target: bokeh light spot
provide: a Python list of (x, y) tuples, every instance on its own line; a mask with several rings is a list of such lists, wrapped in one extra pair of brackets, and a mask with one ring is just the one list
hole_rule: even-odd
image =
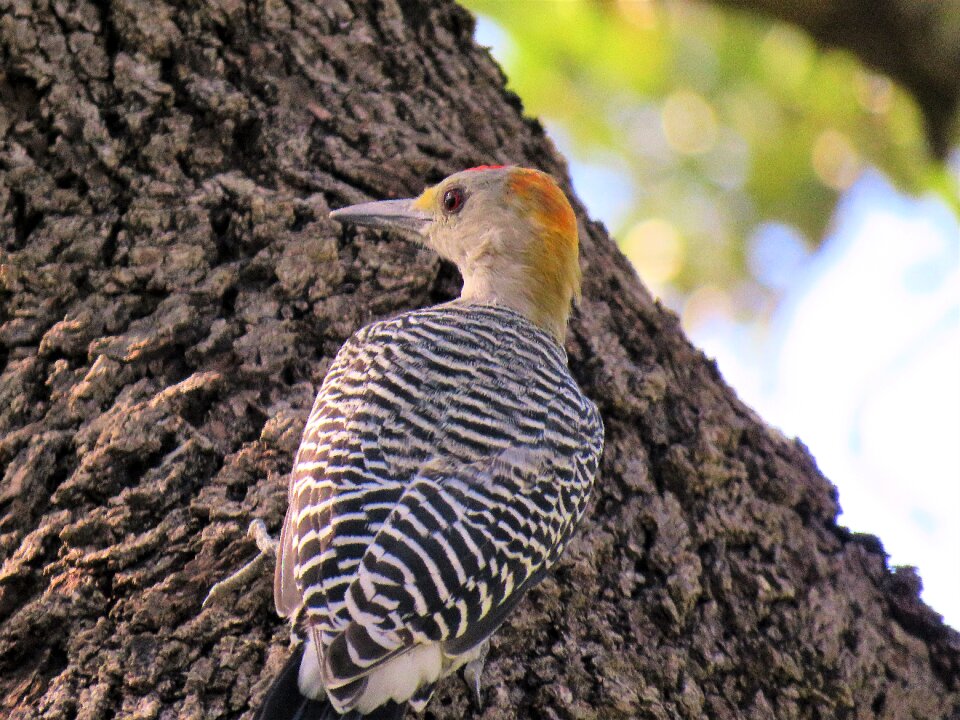
[(658, 21), (657, 8), (653, 0), (617, 0), (617, 8), (622, 18), (630, 25), (641, 30), (650, 30), (656, 28)]
[(858, 70), (854, 76), (854, 89), (856, 98), (859, 105), (866, 110), (874, 114), (885, 114), (890, 110), (893, 99), (893, 84), (887, 77), (863, 70)]
[(688, 155), (698, 155), (708, 151), (715, 145), (718, 130), (716, 116), (713, 106), (697, 93), (689, 90), (678, 90), (670, 95), (665, 101), (662, 116), (662, 127), (667, 140), (671, 147), (678, 152)]
[(815, 48), (808, 35), (789, 25), (777, 23), (769, 31), (759, 47), (759, 57), (762, 63), (767, 77), (773, 85), (789, 91), (795, 91), (801, 88), (810, 76), (815, 61)]
[(644, 280), (655, 292), (659, 292), (663, 285), (674, 279), (682, 266), (684, 258), (684, 247), (678, 231), (674, 225), (663, 219), (653, 218), (634, 225), (621, 243), (621, 249)]
[(836, 190), (844, 190), (851, 186), (858, 177), (861, 171), (861, 163), (857, 152), (846, 135), (835, 129), (831, 128), (822, 132), (815, 141), (812, 152), (812, 162), (814, 170), (821, 181), (826, 185)]

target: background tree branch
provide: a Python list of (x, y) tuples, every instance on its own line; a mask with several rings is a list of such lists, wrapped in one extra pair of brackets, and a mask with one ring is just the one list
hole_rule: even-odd
[[(565, 179), (564, 166), (537, 123), (524, 118), (493, 60), (473, 43), (471, 16), (450, 3), (286, 0), (260, 3), (0, 0), (0, 554), (0, 709), (12, 718), (248, 718), (286, 655), (287, 628), (272, 612), (270, 577), (264, 576), (228, 603), (200, 609), (207, 589), (254, 554), (244, 529), (253, 517), (279, 528), (286, 500), (286, 478), (313, 395), (341, 342), (370, 319), (451, 298), (458, 290), (457, 274), (423, 249), (338, 227), (326, 218), (329, 208), (366, 199), (407, 195), (457, 169), (491, 161), (537, 166)], [(583, 241), (584, 297), (566, 343), (575, 375), (604, 412), (608, 436), (601, 481), (576, 542), (494, 641), (479, 712), (460, 681), (448, 681), (426, 714), (431, 718), (948, 718), (960, 711), (960, 638), (916, 598), (920, 582), (910, 570), (888, 571), (879, 541), (838, 528), (836, 493), (800, 443), (781, 437), (738, 401), (712, 364), (685, 340), (676, 318), (653, 301), (603, 229), (578, 209)]]
[(957, 140), (957, 114), (960, 109), (960, 1), (920, 2), (913, 0), (744, 0), (718, 0), (719, 4), (753, 11), (796, 24), (822, 43), (850, 51), (877, 70), (892, 77), (913, 94), (924, 116), (932, 151), (942, 159)]

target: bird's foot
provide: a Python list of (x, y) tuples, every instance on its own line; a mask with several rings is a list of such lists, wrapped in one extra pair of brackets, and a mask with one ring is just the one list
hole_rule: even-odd
[(463, 675), (464, 680), (473, 693), (477, 704), (478, 709), (482, 708), (482, 698), (480, 690), (480, 681), (486, 658), (489, 651), (489, 639), (482, 644), (476, 657), (470, 661), (464, 666)]
[(264, 521), (256, 518), (248, 527), (247, 536), (254, 539), (259, 550), (258, 555), (240, 569), (223, 580), (213, 585), (210, 589), (202, 604), (202, 608), (208, 607), (211, 603), (245, 583), (259, 573), (267, 558), (276, 556), (279, 541), (268, 534)]

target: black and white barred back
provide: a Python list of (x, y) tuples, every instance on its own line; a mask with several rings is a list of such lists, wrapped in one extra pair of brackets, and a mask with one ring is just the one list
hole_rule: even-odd
[(322, 385), (307, 424), (292, 475), (289, 508), (278, 561), (276, 600), (281, 614), (295, 616), (296, 631), (319, 647), (321, 681), (340, 711), (361, 707), (368, 677), (384, 662), (425, 644), (442, 648), (440, 675), (426, 671), (412, 704), (423, 707), (437, 678), (452, 671), (494, 631), (523, 594), (559, 556), (583, 512), (598, 466), (604, 430), (596, 406), (583, 395), (567, 368), (565, 351), (551, 337), (519, 314), (502, 306), (453, 303), (408, 313), (364, 327), (343, 346)]

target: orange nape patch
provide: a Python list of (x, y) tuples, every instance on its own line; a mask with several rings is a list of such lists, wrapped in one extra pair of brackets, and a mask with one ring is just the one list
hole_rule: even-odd
[(508, 187), (513, 195), (541, 228), (552, 237), (544, 240), (572, 243), (575, 247), (578, 241), (575, 215), (566, 197), (552, 177), (542, 172), (525, 168), (518, 168), (509, 176)]
[(551, 318), (560, 320), (564, 328), (572, 299), (579, 299), (581, 275), (578, 254), (578, 236), (576, 216), (566, 197), (551, 176), (535, 170), (519, 168), (511, 173), (507, 183), (510, 196), (518, 206), (520, 216), (529, 218), (532, 231), (539, 241), (531, 243), (526, 252), (531, 274), (534, 302), (541, 321), (550, 322)]

